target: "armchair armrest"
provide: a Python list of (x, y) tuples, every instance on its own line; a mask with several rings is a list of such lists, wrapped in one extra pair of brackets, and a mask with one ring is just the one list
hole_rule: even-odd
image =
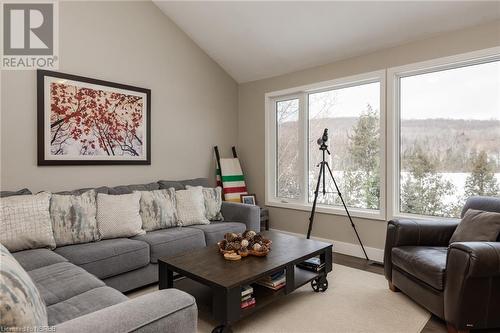
[(252, 230), (259, 232), (260, 230), (260, 208), (259, 206), (223, 201), (222, 205), (221, 210), (224, 220), (232, 222), (240, 222), (245, 224), (247, 229)]
[(393, 247), (404, 246), (449, 246), (447, 245), (460, 220), (438, 219), (427, 220), (419, 219), (402, 218), (400, 219), (394, 219), (388, 222), (384, 255), (384, 270), (386, 278), (392, 282), (392, 265), (391, 256)]
[(186, 293), (175, 289), (165, 289), (141, 296), (62, 323), (55, 327), (57, 333), (69, 332), (67, 333), (83, 333), (91, 332), (95, 333), (116, 332), (183, 332), (195, 333), (197, 330), (197, 307), (194, 298)]
[(500, 327), (500, 271), (500, 242), (457, 242), (451, 244), (448, 250), (444, 299), (445, 320), (459, 329), (474, 329)]

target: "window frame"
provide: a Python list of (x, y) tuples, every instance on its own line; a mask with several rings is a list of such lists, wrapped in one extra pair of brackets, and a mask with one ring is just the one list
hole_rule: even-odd
[[(386, 217), (386, 70), (379, 70), (371, 72), (311, 84), (278, 91), (270, 92), (265, 94), (265, 205), (270, 206), (305, 211), (310, 211), (312, 204), (308, 202), (307, 190), (309, 185), (307, 177), (309, 154), (308, 147), (309, 125), (308, 94), (315, 93), (376, 82), (380, 82), (380, 104), (379, 108), (380, 128), (380, 206), (378, 210), (354, 208), (349, 207), (350, 214), (355, 217), (384, 221)], [(276, 196), (277, 146), (276, 102), (299, 98), (299, 154), (301, 195), (297, 200), (292, 199), (280, 198)], [(321, 213), (346, 216), (347, 215), (342, 206), (333, 206), (318, 204), (316, 211)]]
[(388, 219), (399, 218), (438, 219), (447, 219), (452, 220), (456, 218), (423, 215), (401, 212), (400, 207), (400, 136), (401, 132), (400, 105), (400, 79), (406, 77), (430, 73), (496, 61), (500, 61), (500, 47), (495, 47), (477, 51), (446, 57), (395, 67), (387, 68), (387, 165), (387, 175), (392, 175), (387, 177), (387, 190), (388, 196), (386, 204), (387, 204)]

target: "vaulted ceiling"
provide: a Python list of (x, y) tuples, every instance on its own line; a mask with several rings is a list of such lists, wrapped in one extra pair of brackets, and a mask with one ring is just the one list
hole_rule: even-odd
[(184, 31), (210, 56), (239, 83), (270, 77), (324, 64), (429, 37), (435, 34), (464, 28), (500, 19), (500, 2), (496, 1), (418, 1), (384, 2), (376, 1), (314, 2), (310, 1), (294, 2), (243, 2), (237, 1), (215, 2), (186, 2), (154, 1), (158, 7)]

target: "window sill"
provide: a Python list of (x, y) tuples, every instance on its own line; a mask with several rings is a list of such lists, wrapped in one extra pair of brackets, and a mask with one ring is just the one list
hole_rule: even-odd
[[(353, 208), (348, 208), (349, 212), (352, 217), (381, 221), (385, 222), (386, 220), (383, 212), (379, 210), (375, 211), (365, 209)], [(306, 204), (295, 202), (286, 202), (272, 201), (266, 200), (266, 206), (288, 209), (302, 211), (306, 211), (310, 212), (312, 208), (312, 204)], [(319, 213), (332, 215), (347, 216), (347, 214), (343, 207), (334, 207), (323, 205), (317, 204), (316, 208), (316, 212)]]

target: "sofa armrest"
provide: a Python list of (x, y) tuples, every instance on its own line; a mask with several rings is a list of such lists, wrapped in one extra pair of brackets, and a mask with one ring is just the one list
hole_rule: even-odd
[(444, 299), (445, 320), (459, 329), (474, 329), (500, 327), (500, 271), (500, 242), (457, 242), (451, 244), (448, 250)]
[(114, 332), (177, 332), (181, 333), (188, 332), (196, 333), (197, 329), (197, 307), (194, 298), (188, 294), (176, 289), (165, 289), (141, 296), (100, 310), (56, 325), (56, 332), (61, 333), (66, 332), (70, 333), (89, 332), (97, 333)]
[(388, 222), (384, 255), (384, 270), (386, 278), (392, 282), (392, 265), (391, 256), (393, 247), (404, 246), (448, 246), (449, 241), (460, 220), (450, 219), (434, 219), (430, 220), (418, 219), (401, 218), (399, 219), (394, 219)]
[(260, 208), (259, 206), (223, 201), (221, 210), (224, 220), (232, 222), (240, 222), (245, 224), (248, 230), (260, 231)]

